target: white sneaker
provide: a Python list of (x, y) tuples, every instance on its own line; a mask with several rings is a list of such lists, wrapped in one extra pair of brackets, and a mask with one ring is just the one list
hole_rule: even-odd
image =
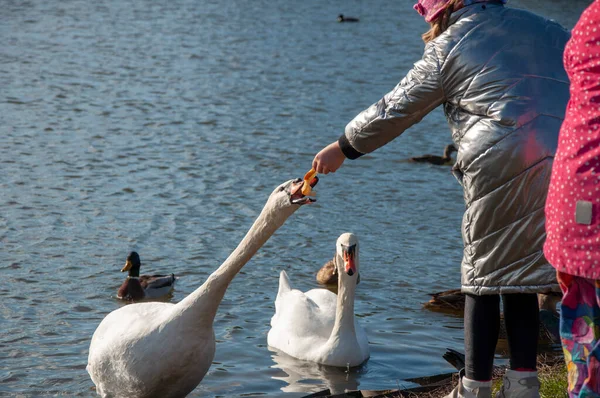
[(445, 396), (444, 398), (491, 398), (491, 388), (492, 382), (490, 381), (485, 382), (472, 380), (464, 377), (464, 369), (459, 374), (459, 380), (458, 384), (450, 394)]
[(537, 371), (517, 371), (508, 369), (503, 378), (503, 385), (501, 390), (496, 394), (496, 398), (540, 398), (539, 390), (540, 384)]

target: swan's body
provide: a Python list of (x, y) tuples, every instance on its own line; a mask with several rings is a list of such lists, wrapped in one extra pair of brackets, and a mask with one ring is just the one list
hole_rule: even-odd
[[(242, 241), (221, 266), (209, 276), (205, 283), (177, 304), (151, 302), (127, 305), (108, 314), (96, 329), (90, 345), (87, 370), (96, 386), (96, 390), (102, 397), (182, 397), (190, 393), (201, 381), (211, 365), (215, 352), (215, 341), (213, 322), (219, 305), (229, 284), (244, 265), (281, 225), (303, 204), (314, 201), (301, 194), (302, 180), (298, 179), (283, 184), (274, 190), (261, 213)], [(311, 184), (316, 184), (317, 178)]]
[(281, 272), (278, 295), (275, 301), (276, 312), (271, 321), (271, 328), (268, 334), (268, 345), (296, 358), (332, 366), (358, 366), (369, 358), (368, 340), (365, 332), (354, 317), (354, 298), (358, 274), (358, 242), (355, 235), (347, 233), (341, 235), (337, 240), (335, 261), (338, 272), (338, 295), (326, 289), (313, 289), (305, 293), (290, 287), (289, 280), (285, 271)]
[(438, 165), (448, 165), (452, 163), (452, 159), (451, 154), (459, 150), (452, 144), (450, 144), (445, 147), (444, 151), (443, 156), (434, 155), (428, 154), (417, 157), (410, 158), (411, 161), (415, 162), (428, 163)]
[(154, 299), (162, 297), (170, 293), (174, 287), (176, 278), (174, 274), (168, 275), (139, 275), (141, 264), (140, 258), (137, 252), (130, 252), (126, 260), (126, 263), (121, 272), (129, 271), (129, 275), (120, 287), (117, 294), (117, 298), (124, 300), (130, 300), (137, 301), (145, 299)]

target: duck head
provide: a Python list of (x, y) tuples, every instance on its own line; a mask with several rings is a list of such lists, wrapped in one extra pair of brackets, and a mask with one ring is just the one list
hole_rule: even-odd
[(141, 264), (140, 258), (137, 252), (131, 251), (127, 257), (125, 265), (120, 271), (123, 272), (129, 271), (129, 277), (139, 277), (139, 273)]
[(446, 146), (444, 150), (444, 157), (449, 158), (453, 152), (458, 152), (458, 150), (454, 144), (450, 144)]
[(359, 267), (358, 262), (358, 240), (357, 236), (351, 233), (343, 233), (338, 239), (336, 243), (336, 255), (335, 260), (338, 276), (340, 278), (348, 279), (346, 278), (357, 279), (358, 277), (358, 271)]

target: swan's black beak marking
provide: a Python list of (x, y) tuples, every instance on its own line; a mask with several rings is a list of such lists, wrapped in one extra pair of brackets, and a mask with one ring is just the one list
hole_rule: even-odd
[[(290, 200), (292, 204), (302, 205), (316, 202), (316, 199), (308, 196), (303, 195), (302, 192), (303, 180), (299, 178), (292, 183), (290, 195)], [(314, 176), (310, 183), (311, 188), (314, 188), (317, 184), (319, 180), (317, 176)]]

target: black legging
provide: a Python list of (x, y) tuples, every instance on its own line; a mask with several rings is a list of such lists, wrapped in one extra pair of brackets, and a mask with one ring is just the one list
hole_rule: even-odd
[[(483, 381), (492, 379), (493, 363), (500, 325), (500, 295), (485, 295), (479, 296), (467, 294), (465, 300), (464, 320), (466, 357), (465, 362), (465, 376), (470, 379)], [(510, 369), (536, 369), (537, 349), (539, 327), (539, 312), (537, 294), (506, 294), (502, 296), (504, 311), (504, 318), (510, 352)]]

